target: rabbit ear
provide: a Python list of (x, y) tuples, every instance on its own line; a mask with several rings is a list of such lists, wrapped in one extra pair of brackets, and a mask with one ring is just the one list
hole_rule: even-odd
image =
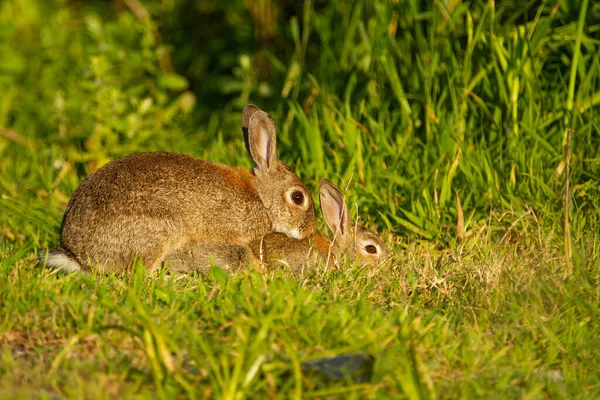
[(246, 149), (250, 154), (250, 149), (248, 137), (248, 131), (250, 119), (253, 114), (258, 111), (261, 111), (260, 108), (252, 104), (248, 104), (243, 110), (242, 115), (242, 130)]
[(255, 162), (256, 167), (262, 170), (269, 170), (277, 160), (276, 151), (276, 131), (274, 122), (270, 116), (256, 107), (248, 119), (248, 134), (247, 147), (251, 156)]
[(334, 234), (339, 231), (340, 235), (345, 235), (347, 233), (349, 225), (349, 211), (342, 195), (335, 185), (327, 179), (320, 179), (320, 204), (324, 218), (329, 228)]

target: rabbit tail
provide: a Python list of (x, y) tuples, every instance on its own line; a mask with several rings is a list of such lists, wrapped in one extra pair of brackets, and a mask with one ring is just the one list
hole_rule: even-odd
[(38, 252), (38, 265), (45, 265), (49, 268), (59, 270), (64, 273), (69, 273), (82, 270), (81, 264), (79, 262), (73, 254), (67, 250), (63, 249), (46, 249)]

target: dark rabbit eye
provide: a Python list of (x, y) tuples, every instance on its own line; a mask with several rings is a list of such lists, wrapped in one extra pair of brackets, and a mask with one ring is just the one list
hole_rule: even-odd
[(372, 254), (377, 254), (377, 247), (373, 245), (368, 245), (364, 247), (366, 248), (367, 253)]
[(303, 193), (299, 191), (296, 191), (292, 193), (291, 198), (292, 200), (295, 204), (300, 206), (303, 205), (304, 201), (304, 195)]

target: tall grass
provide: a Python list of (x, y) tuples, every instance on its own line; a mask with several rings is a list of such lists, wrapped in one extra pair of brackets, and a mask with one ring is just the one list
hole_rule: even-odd
[[(264, 0), (225, 3), (209, 0), (123, 2), (10, 0), (0, 3), (0, 388), (0, 397), (154, 397), (229, 398), (258, 397), (429, 398), (598, 397), (600, 390), (598, 369), (600, 253), (600, 116), (600, 9), (594, 2), (506, 1), (445, 2), (340, 0), (280, 3)], [(291, 276), (284, 271), (247, 271), (229, 278), (216, 268), (208, 275), (169, 280), (138, 268), (124, 276), (56, 276), (33, 265), (36, 249), (57, 244), (60, 219), (70, 195), (83, 178), (108, 161), (133, 152), (153, 150), (179, 151), (231, 165), (250, 167), (239, 129), (241, 108), (250, 101), (268, 111), (277, 122), (280, 156), (314, 189), (322, 176), (348, 187), (348, 199), (364, 224), (377, 229), (396, 254), (390, 264), (369, 270), (352, 266)], [(370, 380), (330, 379), (306, 368), (306, 360), (349, 353), (370, 354), (375, 362)], [(563, 238), (566, 131), (572, 130), (568, 216), (572, 249), (573, 275), (563, 280), (566, 265)], [(149, 13), (147, 20), (131, 10), (141, 6)]]

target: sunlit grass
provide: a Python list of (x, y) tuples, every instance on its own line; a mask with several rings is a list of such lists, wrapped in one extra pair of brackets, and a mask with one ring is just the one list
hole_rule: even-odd
[[(153, 21), (139, 22), (129, 10), (99, 4), (8, 0), (0, 8), (0, 248), (0, 398), (70, 397), (325, 398), (590, 398), (599, 397), (600, 288), (600, 140), (598, 106), (600, 102), (600, 10), (593, 4), (565, 2), (439, 2), (435, 3), (359, 1), (306, 2), (280, 9), (277, 19), (255, 13), (273, 6), (261, 1), (231, 3), (219, 13), (183, 2), (144, 1)], [(365, 225), (377, 229), (395, 257), (380, 268), (318, 269), (299, 276), (280, 271), (250, 270), (231, 277), (214, 268), (209, 275), (168, 279), (137, 269), (124, 276), (59, 276), (34, 266), (36, 249), (57, 245), (61, 217), (70, 195), (84, 177), (108, 161), (133, 152), (153, 150), (178, 151), (219, 162), (250, 167), (240, 128), (241, 106), (256, 102), (276, 119), (280, 157), (314, 189), (323, 176), (348, 187), (347, 200)], [(303, 370), (303, 362), (320, 357), (360, 353), (374, 357), (370, 381), (334, 380)], [(573, 276), (566, 280), (563, 244), (564, 142), (567, 129), (574, 129), (571, 162), (570, 223), (573, 251)], [(178, 76), (167, 75), (157, 59), (167, 43)], [(205, 22), (214, 32), (198, 30), (188, 20)], [(257, 23), (276, 25), (255, 29)]]

